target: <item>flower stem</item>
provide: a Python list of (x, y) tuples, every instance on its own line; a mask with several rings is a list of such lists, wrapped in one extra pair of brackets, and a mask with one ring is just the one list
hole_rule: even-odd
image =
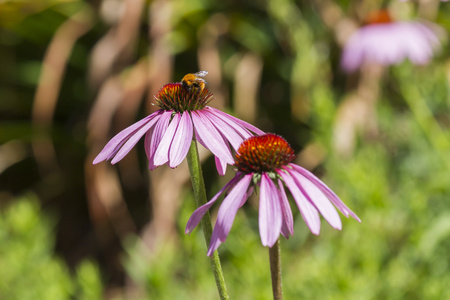
[(280, 243), (279, 238), (276, 243), (275, 243), (273, 247), (269, 248), (269, 255), (271, 275), (273, 295), (273, 299), (276, 300), (282, 300), (283, 298), (282, 294), (281, 271), (281, 256)]
[[(191, 176), (195, 199), (197, 207), (199, 207), (207, 202), (207, 200), (204, 182), (201, 166), (198, 153), (197, 143), (195, 139), (193, 139), (187, 156), (187, 160)], [(216, 249), (210, 259), (211, 265), (215, 279), (220, 299), (229, 299), (218, 253)], [(212, 232), (212, 225), (209, 212), (206, 212), (201, 221), (203, 231), (205, 239), (206, 245), (208, 247), (210, 243)]]

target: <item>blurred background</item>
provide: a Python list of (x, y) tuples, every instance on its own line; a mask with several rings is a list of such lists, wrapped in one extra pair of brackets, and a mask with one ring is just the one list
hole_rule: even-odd
[[(320, 236), (311, 235), (292, 201), (296, 233), (288, 240), (281, 238), (284, 298), (289, 299), (450, 299), (450, 96), (450, 59), (447, 39), (450, 28), (450, 3), (435, 1), (388, 1), (266, 0), (262, 1), (160, 0), (151, 1), (137, 0), (3, 0), (0, 7), (0, 299), (217, 299), (217, 293), (211, 272), (201, 229), (184, 236), (184, 226), (195, 208), (186, 162), (173, 170), (165, 165), (150, 173), (142, 141), (115, 167), (106, 162), (93, 166), (91, 161), (113, 135), (155, 110), (153, 96), (164, 83), (180, 81), (184, 74), (206, 69), (208, 88), (216, 97), (210, 104), (263, 129), (285, 136), (297, 153), (296, 162), (320, 176), (362, 220), (362, 224), (344, 217), (343, 231), (335, 231), (323, 220)], [(339, 67), (343, 48), (350, 35), (365, 22), (365, 18), (372, 10), (387, 9), (399, 20), (423, 20), (433, 25), (443, 45), (428, 65), (418, 67), (407, 61), (392, 67), (366, 66), (348, 75)], [(219, 249), (231, 299), (272, 299), (267, 249), (260, 244), (257, 221), (257, 202), (255, 198), (239, 212), (227, 241)], [(210, 152), (202, 151), (208, 197), (212, 197), (235, 173), (230, 167), (225, 177), (218, 177)]]

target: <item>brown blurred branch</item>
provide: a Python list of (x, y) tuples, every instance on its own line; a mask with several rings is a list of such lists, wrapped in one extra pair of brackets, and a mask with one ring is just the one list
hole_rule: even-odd
[(263, 61), (260, 56), (254, 53), (246, 53), (241, 58), (236, 69), (235, 75), (234, 106), (237, 116), (248, 122), (253, 123), (255, 122), (257, 117), (258, 97), (258, 93), (260, 86), (263, 67)]
[[(112, 230), (121, 238), (131, 232), (136, 231), (136, 227), (123, 198), (122, 187), (116, 169), (104, 163), (102, 165), (92, 166), (92, 161), (109, 139), (111, 131), (117, 132), (132, 124), (136, 117), (137, 111), (145, 93), (148, 74), (145, 67), (147, 63), (146, 59), (142, 59), (130, 68), (126, 69), (136, 50), (136, 46), (145, 5), (145, 0), (128, 0), (121, 2), (119, 11), (109, 11), (109, 16), (107, 9), (112, 3), (105, 0), (102, 4), (103, 16), (115, 24), (95, 46), (91, 53), (89, 69), (89, 78), (91, 86), (99, 89), (88, 123), (88, 141), (90, 145), (90, 154), (87, 158), (85, 166), (86, 182), (91, 218), (99, 237), (103, 239), (104, 245), (109, 244), (113, 238)], [(133, 187), (142, 180), (135, 151), (133, 151), (119, 164), (124, 185)], [(113, 116), (118, 116), (115, 123)]]
[(130, 62), (136, 47), (136, 43), (139, 30), (145, 5), (145, 0), (125, 0), (123, 3), (123, 13), (119, 16), (117, 25), (113, 26), (108, 32), (94, 47), (91, 54), (89, 66), (89, 82), (95, 90), (112, 74), (116, 74), (122, 71)]
[[(105, 163), (92, 167), (92, 160), (100, 151), (103, 146), (107, 143), (113, 122), (113, 118), (117, 111), (120, 125), (117, 126), (120, 130), (132, 124), (146, 89), (147, 79), (146, 59), (142, 59), (129, 70), (122, 74), (110, 78), (103, 84), (90, 115), (88, 125), (89, 141), (92, 154), (87, 158), (85, 167), (89, 204), (92, 221), (95, 225), (99, 237), (107, 244), (112, 237), (111, 232), (111, 226), (119, 237), (124, 237), (127, 233), (136, 231), (136, 227), (132, 218), (129, 213), (122, 195), (122, 188), (116, 170)], [(125, 185), (132, 186), (142, 180), (139, 171), (139, 165), (134, 150), (119, 164)]]
[(147, 100), (147, 111), (151, 112), (155, 110), (155, 107), (151, 105), (154, 101), (153, 96), (162, 86), (171, 80), (173, 65), (173, 56), (171, 46), (167, 41), (167, 35), (172, 31), (171, 18), (173, 11), (172, 3), (170, 1), (162, 0), (158, 0), (152, 2), (148, 9), (149, 27), (149, 63), (148, 67), (149, 71), (148, 84), (149, 86)]
[(345, 156), (350, 156), (355, 148), (356, 138), (358, 133), (373, 135), (377, 135), (377, 128), (376, 105), (379, 95), (379, 85), (385, 69), (384, 67), (376, 64), (365, 64), (360, 74), (360, 79), (356, 91), (345, 99), (339, 106), (335, 119), (334, 134), (333, 139), (333, 145), (338, 154)]
[(222, 74), (222, 65), (219, 52), (219, 38), (228, 32), (229, 28), (229, 19), (225, 14), (220, 13), (212, 15), (204, 25), (199, 29), (199, 36), (203, 37), (199, 41), (198, 56), (197, 54), (199, 65), (199, 70), (205, 70), (209, 72), (207, 77), (208, 87), (209, 90), (214, 91), (214, 100), (210, 105), (217, 108), (222, 109), (228, 104), (228, 91), (223, 83)]
[(54, 35), (48, 47), (43, 60), (41, 72), (37, 89), (35, 95), (32, 111), (32, 121), (35, 132), (40, 134), (33, 139), (33, 151), (38, 165), (42, 174), (46, 174), (50, 172), (58, 169), (55, 150), (51, 142), (48, 131), (51, 127), (53, 117), (67, 63), (73, 48), (75, 42), (91, 28), (93, 22), (90, 7), (86, 5), (78, 12), (61, 25)]
[(350, 36), (357, 28), (357, 23), (353, 20), (347, 17), (342, 11), (339, 5), (333, 1), (323, 0), (314, 0), (321, 17), (324, 23), (333, 33), (337, 42), (341, 46), (343, 46)]
[[(151, 221), (142, 230), (141, 235), (144, 245), (155, 251), (155, 245), (158, 243), (173, 237), (175, 232), (175, 215), (180, 201), (178, 201), (183, 183), (187, 180), (186, 174), (188, 174), (187, 167), (182, 164), (175, 170), (167, 169), (166, 165), (149, 172), (149, 180), (150, 184), (149, 193), (153, 212)], [(149, 25), (149, 36), (150, 42), (149, 46), (148, 77), (148, 91), (146, 108), (149, 113), (155, 110), (153, 95), (164, 85), (171, 80), (173, 64), (173, 57), (170, 46), (167, 42), (167, 36), (171, 31), (171, 18), (173, 10), (172, 2), (164, 0), (158, 0), (151, 3), (148, 9)], [(151, 254), (147, 250), (142, 249), (142, 253)]]

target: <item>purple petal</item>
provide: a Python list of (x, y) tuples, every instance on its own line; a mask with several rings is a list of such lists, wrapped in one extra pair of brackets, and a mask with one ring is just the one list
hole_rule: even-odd
[(207, 256), (211, 256), (210, 257), (213, 255), (214, 251), (216, 251), (218, 247), (219, 247), (222, 242), (218, 237), (218, 233), (215, 231), (213, 231), (211, 238), (211, 240), (207, 254)]
[(215, 156), (215, 162), (216, 168), (220, 176), (224, 176), (226, 172), (227, 164), (226, 162), (222, 161), (219, 157)]
[(336, 210), (324, 193), (320, 189), (304, 176), (289, 168), (285, 168), (290, 174), (294, 179), (302, 192), (309, 202), (313, 204), (332, 227), (336, 229), (341, 230), (342, 228), (342, 224), (339, 216)]
[(293, 216), (286, 193), (284, 189), (283, 183), (279, 178), (278, 182), (279, 194), (280, 203), (283, 219), (282, 225), (281, 232), (285, 238), (289, 238), (289, 236), (293, 236), (294, 232), (293, 220)]
[(185, 234), (190, 234), (194, 228), (198, 225), (203, 216), (209, 209), (217, 200), (222, 193), (226, 191), (231, 187), (232, 187), (241, 179), (241, 175), (240, 174), (236, 174), (236, 176), (231, 180), (209, 201), (203, 205), (197, 208), (193, 213), (187, 223), (185, 231)]
[(289, 189), (295, 200), (303, 218), (313, 234), (318, 235), (320, 232), (320, 219), (319, 214), (316, 208), (306, 199), (293, 179), (290, 174), (283, 171), (279, 169), (278, 173), (282, 178), (285, 183)]
[(156, 125), (153, 131), (152, 137), (147, 140), (151, 142), (148, 145), (148, 151), (150, 155), (149, 160), (149, 169), (152, 170), (156, 168), (158, 166), (154, 164), (154, 159), (156, 151), (169, 125), (170, 119), (173, 111), (164, 111), (164, 112), (161, 116), (159, 121)]
[(144, 126), (153, 119), (158, 117), (162, 110), (159, 110), (128, 127), (123, 130), (114, 136), (105, 146), (102, 150), (93, 161), (93, 164), (96, 164), (104, 160), (110, 159), (116, 155), (120, 148), (125, 142), (127, 140), (138, 131), (138, 129)]
[(208, 149), (216, 156), (217, 156), (222, 160), (229, 164), (233, 164), (234, 161), (228, 146), (225, 142), (221, 134), (215, 128), (207, 118), (198, 115), (196, 111), (192, 111), (192, 117), (193, 121), (195, 130), (206, 147)]
[[(204, 110), (208, 109), (209, 110), (215, 115), (222, 118), (221, 119), (237, 130), (245, 139), (253, 135), (246, 136), (247, 133), (240, 130), (238, 131), (238, 130), (238, 127), (243, 128), (247, 130), (249, 130), (257, 134), (257, 135), (261, 135), (265, 134), (263, 131), (256, 127), (244, 121), (237, 118), (212, 107), (207, 106)], [(240, 126), (235, 126), (238, 125)]]
[(156, 117), (151, 119), (148, 123), (143, 126), (133, 133), (123, 145), (111, 161), (112, 164), (114, 164), (121, 160), (136, 144), (141, 138), (159, 119), (158, 115), (156, 115)]
[(276, 186), (266, 173), (263, 173), (261, 179), (259, 203), (259, 228), (261, 239), (263, 246), (273, 247), (280, 234), (282, 225), (282, 215), (278, 190)]
[(225, 114), (219, 114), (214, 111), (210, 107), (206, 107), (204, 110), (211, 114), (212, 114), (217, 118), (219, 118), (233, 128), (244, 140), (252, 136), (254, 135), (247, 129), (236, 122), (235, 120), (231, 119), (229, 115)]
[(153, 155), (150, 151), (150, 146), (151, 140), (154, 130), (156, 126), (151, 128), (146, 132), (144, 142), (144, 146), (147, 158), (148, 158), (149, 161)]
[(248, 198), (248, 194), (247, 191), (251, 182), (253, 174), (248, 174), (243, 177), (239, 181), (225, 198), (219, 209), (218, 214), (217, 220), (213, 231), (210, 244), (207, 255), (210, 257), (220, 244), (220, 243), (225, 241), (233, 223), (235, 217), (238, 209), (243, 205)]
[(293, 164), (288, 165), (304, 176), (318, 187), (328, 198), (343, 214), (347, 217), (351, 216), (358, 221), (361, 222), (358, 216), (349, 209), (331, 189), (311, 172), (297, 165)]
[(209, 119), (209, 120), (216, 128), (231, 144), (234, 149), (237, 150), (240, 145), (243, 141), (243, 138), (229, 125), (225, 122), (219, 117), (218, 117), (209, 111), (208, 110), (205, 110), (201, 111), (197, 111), (205, 117)]
[(158, 166), (165, 164), (169, 159), (169, 149), (172, 142), (180, 121), (181, 116), (180, 113), (175, 113), (175, 114), (161, 140), (155, 153), (154, 159), (154, 163), (157, 167)]
[(169, 166), (172, 168), (177, 167), (183, 160), (187, 154), (192, 141), (193, 133), (193, 124), (188, 112), (184, 112), (182, 116), (175, 134), (171, 143), (169, 154)]
[(440, 49), (440, 43), (438, 38), (434, 32), (424, 24), (417, 22), (403, 22), (405, 27), (407, 24), (415, 29), (413, 31), (411, 28), (409, 36), (405, 36), (405, 47), (409, 47), (410, 49), (409, 53), (407, 54), (409, 59), (414, 63), (419, 64), (424, 64), (428, 63), (432, 56), (434, 50)]
[(354, 71), (365, 62), (374, 62), (383, 65), (390, 65), (399, 63), (406, 58), (410, 59), (414, 64), (426, 64), (431, 58), (435, 49), (439, 48), (440, 44), (438, 38), (434, 32), (424, 24), (417, 22), (393, 22), (386, 24), (374, 24), (365, 26), (361, 28), (354, 33), (346, 44), (343, 52), (341, 66), (347, 71)]

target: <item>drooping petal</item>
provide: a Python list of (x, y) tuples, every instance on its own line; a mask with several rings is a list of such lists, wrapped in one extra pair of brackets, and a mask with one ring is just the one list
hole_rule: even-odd
[(282, 223), (281, 232), (285, 238), (289, 239), (289, 236), (293, 236), (294, 232), (294, 228), (293, 224), (294, 224), (292, 211), (290, 207), (289, 202), (282, 182), (279, 178), (278, 181), (278, 186), (280, 202), (281, 209), (283, 218)]
[(150, 147), (151, 141), (154, 131), (154, 130), (156, 126), (155, 126), (151, 128), (146, 132), (144, 142), (144, 146), (146, 154), (147, 157), (149, 161), (153, 155), (150, 151)]
[(159, 114), (153, 118), (146, 124), (133, 133), (123, 145), (111, 161), (111, 164), (114, 164), (121, 160), (125, 155), (129, 153), (131, 150), (142, 137), (159, 119)]
[(224, 176), (226, 172), (227, 164), (226, 162), (222, 161), (219, 157), (215, 156), (215, 162), (216, 168), (220, 176)]
[(194, 228), (198, 225), (203, 216), (217, 200), (220, 196), (223, 193), (234, 186), (241, 178), (241, 174), (236, 174), (236, 176), (231, 180), (209, 201), (203, 205), (197, 208), (193, 213), (187, 223), (185, 231), (185, 234), (190, 234)]
[(278, 173), (282, 178), (285, 183), (289, 189), (295, 200), (303, 218), (305, 222), (310, 229), (312, 233), (318, 235), (320, 232), (320, 219), (319, 214), (316, 208), (306, 199), (293, 179), (289, 173), (282, 171), (284, 170), (279, 170)]
[[(235, 150), (237, 150), (241, 143), (243, 142), (244, 138), (230, 125), (222, 120), (221, 118), (210, 111), (211, 110), (206, 110), (206, 109), (202, 111), (202, 114), (210, 120), (213, 125), (217, 128), (219, 132), (221, 132), (230, 143)], [(241, 128), (240, 128), (238, 129), (245, 130)]]
[(227, 144), (222, 137), (222, 135), (215, 128), (208, 119), (198, 115), (196, 111), (192, 111), (192, 118), (194, 125), (195, 130), (206, 147), (208, 149), (216, 156), (217, 156), (222, 160), (229, 164), (233, 164), (234, 162), (232, 155)]
[(266, 173), (263, 173), (261, 179), (259, 203), (259, 228), (262, 245), (264, 246), (272, 247), (279, 237), (282, 225), (282, 215), (278, 190), (276, 186)]
[(180, 121), (181, 117), (180, 113), (175, 113), (175, 114), (161, 140), (155, 153), (154, 159), (154, 163), (157, 167), (158, 166), (165, 164), (169, 159), (169, 149), (172, 142)]
[(304, 196), (307, 198), (310, 203), (314, 205), (331, 226), (336, 229), (341, 230), (342, 228), (342, 224), (339, 216), (336, 210), (324, 193), (320, 189), (304, 176), (294, 170), (287, 168), (284, 169), (292, 176), (299, 187)]
[(304, 176), (319, 188), (342, 213), (347, 217), (351, 216), (358, 221), (361, 222), (358, 216), (349, 209), (331, 189), (311, 172), (297, 165), (293, 164), (288, 165)]
[(245, 138), (252, 136), (252, 134), (246, 136), (244, 131), (244, 135), (242, 135), (240, 129), (239, 131), (236, 125), (236, 124), (247, 130), (249, 130), (257, 134), (257, 135), (261, 135), (265, 134), (263, 131), (256, 127), (246, 122), (235, 117), (225, 113), (217, 109), (210, 107), (205, 107), (205, 110), (208, 109), (213, 112), (216, 116), (220, 116), (224, 121), (234, 128)]
[(149, 169), (152, 170), (156, 168), (158, 166), (154, 163), (154, 159), (156, 151), (169, 125), (170, 119), (173, 111), (164, 111), (164, 112), (161, 116), (153, 131), (149, 145), (149, 149), (148, 151), (150, 155), (149, 160)]
[(96, 164), (104, 160), (110, 159), (116, 155), (122, 145), (134, 134), (141, 128), (149, 122), (160, 115), (162, 111), (157, 111), (128, 127), (123, 130), (117, 134), (107, 143), (103, 149), (97, 156), (94, 160), (92, 164)]
[(207, 254), (208, 256), (212, 256), (215, 250), (219, 247), (222, 242), (218, 237), (218, 233), (217, 231), (213, 231), (211, 238), (211, 241), (208, 250)]
[[(221, 176), (225, 175), (227, 167), (227, 162), (225, 161), (219, 157), (214, 155), (216, 167), (217, 170), (219, 175)], [(203, 141), (195, 129), (194, 131), (195, 137), (198, 142), (205, 148), (208, 149), (208, 148)], [(229, 145), (224, 139), (223, 136), (219, 136), (224, 140), (224, 144), (226, 144), (227, 147), (229, 152), (231, 152)]]
[(176, 167), (183, 161), (187, 154), (192, 141), (193, 131), (193, 126), (192, 121), (188, 112), (184, 112), (180, 120), (179, 124), (172, 141), (170, 146), (169, 155), (169, 165), (172, 169)]
[(245, 175), (234, 187), (230, 192), (225, 198), (219, 209), (217, 219), (212, 235), (210, 244), (207, 255), (210, 257), (220, 244), (220, 243), (225, 241), (229, 233), (238, 209), (243, 205), (248, 198), (248, 194), (247, 191), (251, 182), (253, 174), (250, 173)]

